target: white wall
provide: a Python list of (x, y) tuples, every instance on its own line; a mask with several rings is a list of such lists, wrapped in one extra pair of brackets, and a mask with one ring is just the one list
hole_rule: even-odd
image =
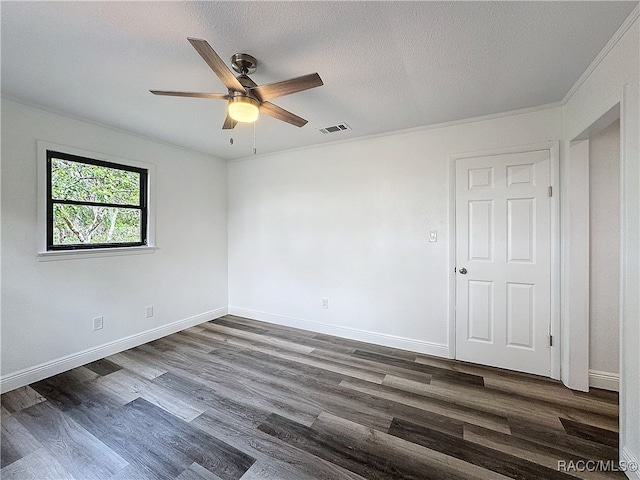
[[(619, 373), (619, 308), (620, 278), (620, 122), (616, 121), (602, 131), (589, 138), (589, 164), (590, 198), (589, 204), (590, 222), (590, 337), (589, 359), (590, 385), (605, 388), (616, 387), (615, 379)], [(610, 383), (606, 382), (607, 377), (611, 379)]]
[[(2, 388), (6, 390), (47, 376), (108, 354), (226, 313), (227, 297), (226, 162), (203, 155), (2, 99), (2, 313)], [(38, 247), (36, 211), (36, 140), (41, 140), (156, 165), (156, 252), (148, 254), (41, 261), (37, 258)], [(104, 316), (104, 329), (93, 332), (91, 319), (96, 316)], [(147, 305), (154, 305), (154, 317), (145, 319), (144, 310)]]
[[(557, 108), (442, 128), (426, 129), (244, 159), (229, 163), (229, 312), (250, 317), (443, 356), (449, 355), (448, 330), (450, 302), (449, 279), (449, 155), (459, 153), (538, 143), (562, 138), (561, 110)], [(438, 230), (438, 242), (428, 242), (428, 230)], [(329, 298), (329, 309), (321, 309), (321, 298)]]
[[(640, 161), (639, 157), (640, 133), (639, 57), (640, 49), (640, 30), (637, 17), (638, 13), (638, 7), (630, 17), (633, 21), (624, 34), (583, 81), (564, 106), (565, 140), (569, 142), (609, 110), (619, 100), (621, 104), (621, 161), (622, 195), (621, 212), (622, 260), (621, 283), (622, 302), (620, 384), (620, 423), (621, 435), (620, 448), (623, 459), (640, 462), (640, 348), (640, 273)], [(636, 478), (640, 475), (628, 472)]]

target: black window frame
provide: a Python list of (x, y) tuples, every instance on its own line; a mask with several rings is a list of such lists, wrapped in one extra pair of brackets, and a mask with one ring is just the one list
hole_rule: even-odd
[[(46, 191), (47, 198), (46, 219), (46, 237), (47, 251), (84, 250), (147, 246), (148, 234), (148, 181), (149, 169), (85, 157), (47, 149), (46, 154), (46, 174), (47, 178)], [(82, 205), (87, 206), (100, 206), (141, 210), (141, 221), (140, 242), (95, 243), (91, 244), (54, 244), (54, 204)], [(139, 193), (139, 205), (119, 204), (99, 202), (52, 199), (52, 162), (54, 158), (73, 162), (110, 168), (138, 173), (140, 178)]]

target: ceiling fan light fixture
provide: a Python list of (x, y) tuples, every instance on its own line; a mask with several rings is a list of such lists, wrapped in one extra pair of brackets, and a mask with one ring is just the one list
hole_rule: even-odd
[(229, 116), (234, 120), (238, 122), (248, 123), (252, 123), (256, 121), (259, 115), (259, 102), (253, 98), (248, 96), (235, 96), (229, 99), (228, 110)]

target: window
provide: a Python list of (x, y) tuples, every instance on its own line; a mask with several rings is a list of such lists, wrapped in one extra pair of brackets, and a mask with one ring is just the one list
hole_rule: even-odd
[(142, 246), (147, 245), (148, 215), (148, 169), (109, 162), (46, 149), (46, 186), (47, 190), (46, 223), (47, 251)]

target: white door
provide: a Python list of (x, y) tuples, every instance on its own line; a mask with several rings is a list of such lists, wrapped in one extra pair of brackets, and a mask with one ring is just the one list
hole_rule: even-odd
[(550, 180), (550, 151), (543, 150), (520, 153), (458, 159), (456, 165), (456, 359), (546, 376), (550, 376), (550, 315), (551, 259), (550, 204), (549, 192)]

